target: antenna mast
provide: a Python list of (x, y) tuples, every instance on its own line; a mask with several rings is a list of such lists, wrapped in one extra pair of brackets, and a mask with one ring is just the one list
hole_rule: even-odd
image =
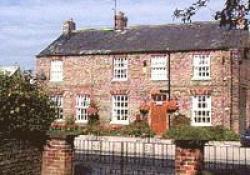
[(117, 0), (114, 0), (115, 6), (114, 11), (114, 15), (118, 14), (117, 13)]

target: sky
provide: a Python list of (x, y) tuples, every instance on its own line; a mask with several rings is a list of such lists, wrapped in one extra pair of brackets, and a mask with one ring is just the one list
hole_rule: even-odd
[[(62, 26), (64, 21), (68, 19), (73, 18), (77, 25), (77, 29), (92, 28), (112, 27), (113, 23), (114, 7), (114, 0), (0, 0), (0, 65), (19, 65), (24, 69), (34, 69), (36, 56), (39, 52), (45, 48), (62, 33)], [(117, 10), (124, 11), (128, 18), (128, 26), (151, 24), (152, 25), (174, 23), (180, 23), (180, 20), (173, 20), (173, 11), (177, 8), (183, 8), (188, 7), (197, 0), (117, 0)], [(224, 4), (224, 0), (210, 0), (207, 7), (200, 10), (192, 20), (195, 21), (204, 21), (213, 20), (215, 12), (223, 8)]]

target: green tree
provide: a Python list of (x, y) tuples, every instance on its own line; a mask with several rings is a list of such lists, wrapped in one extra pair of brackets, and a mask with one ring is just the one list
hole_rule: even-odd
[(28, 138), (32, 136), (38, 136), (44, 135), (49, 128), (51, 124), (55, 119), (55, 111), (51, 107), (51, 103), (49, 99), (44, 90), (40, 87), (32, 85), (21, 75), (15, 75), (10, 77), (2, 75), (0, 75), (0, 132), (2, 136), (11, 137), (15, 137), (19, 138), (23, 136), (24, 137)]
[[(247, 19), (247, 15), (249, 15), (250, 9), (250, 0), (225, 0), (225, 4), (224, 8), (214, 14), (216, 20), (220, 21), (220, 25), (228, 28), (229, 29), (248, 29), (249, 20)], [(209, 0), (198, 0), (190, 6), (184, 9), (176, 9), (174, 12), (174, 17), (179, 18), (185, 23), (187, 22), (191, 22), (191, 18), (196, 14), (196, 12), (202, 8), (206, 7)]]

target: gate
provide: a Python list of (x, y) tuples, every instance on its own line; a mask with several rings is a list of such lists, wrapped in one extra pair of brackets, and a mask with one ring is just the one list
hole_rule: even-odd
[(153, 143), (138, 141), (140, 142), (128, 141), (116, 141), (94, 140), (86, 140), (76, 139), (75, 144), (76, 153), (75, 156), (76, 161), (75, 162), (75, 175), (141, 175), (169, 175), (174, 174), (174, 165), (175, 145), (168, 143)]

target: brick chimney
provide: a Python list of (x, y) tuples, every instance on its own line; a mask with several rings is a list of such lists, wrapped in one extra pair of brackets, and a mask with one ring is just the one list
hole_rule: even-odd
[(115, 22), (114, 26), (115, 25), (114, 27), (116, 31), (124, 31), (126, 29), (128, 20), (124, 13), (120, 11), (119, 10), (118, 14), (115, 15)]
[(71, 19), (64, 22), (63, 29), (63, 34), (67, 35), (71, 33), (72, 31), (76, 30), (76, 25), (72, 18)]

